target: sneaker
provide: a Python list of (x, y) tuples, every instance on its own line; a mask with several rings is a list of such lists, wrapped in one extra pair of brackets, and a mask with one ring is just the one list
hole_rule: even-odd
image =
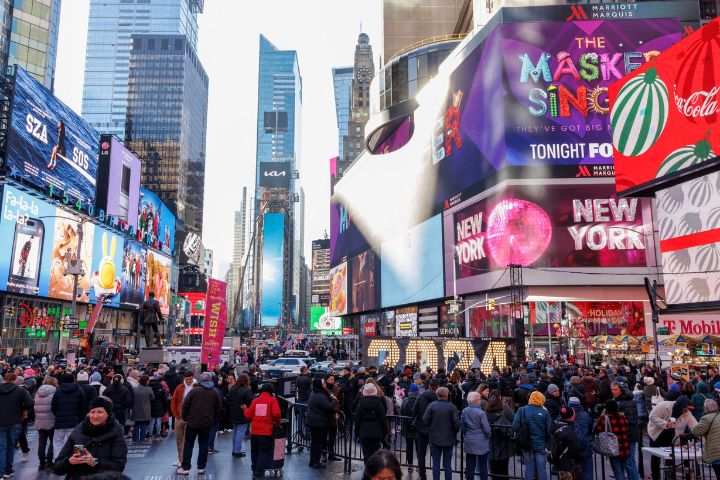
[(181, 467), (176, 470), (176, 474), (179, 475), (183, 475), (185, 476), (190, 474), (190, 470), (183, 469), (182, 467)]
[(27, 463), (29, 460), (29, 452), (24, 452), (22, 453), (21, 454), (21, 462), (23, 463)]
[(198, 469), (197, 472), (198, 475), (204, 475), (205, 473), (205, 469)]

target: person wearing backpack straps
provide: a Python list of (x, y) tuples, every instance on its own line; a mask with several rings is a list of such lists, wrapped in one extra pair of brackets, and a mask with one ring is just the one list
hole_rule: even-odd
[[(595, 429), (595, 433), (611, 433), (615, 436), (617, 443), (617, 455), (609, 457), (615, 480), (626, 480), (626, 474), (627, 462), (630, 452), (629, 423), (626, 417), (620, 413), (617, 401), (613, 400), (608, 400), (605, 405), (605, 411), (598, 419)], [(602, 439), (600, 435), (596, 443), (603, 444)]]
[(582, 468), (581, 466), (584, 460), (584, 453), (580, 442), (577, 436), (574, 423), (575, 423), (576, 415), (574, 408), (562, 406), (559, 412), (559, 417), (554, 426), (550, 455), (550, 460), (558, 472), (558, 480), (572, 480), (580, 478)]
[(545, 402), (545, 396), (536, 390), (529, 395), (528, 405), (521, 408), (516, 412), (513, 422), (513, 430), (517, 436), (516, 444), (522, 451), (523, 462), (525, 466), (525, 480), (547, 480), (547, 458), (546, 451), (550, 445), (552, 433), (552, 425), (550, 416), (543, 406)]
[(700, 421), (696, 426), (692, 428), (692, 434), (698, 437), (704, 437), (703, 460), (706, 463), (711, 465), (717, 478), (720, 478), (720, 419), (716, 419), (720, 414), (717, 401), (708, 398), (704, 403), (704, 414)]

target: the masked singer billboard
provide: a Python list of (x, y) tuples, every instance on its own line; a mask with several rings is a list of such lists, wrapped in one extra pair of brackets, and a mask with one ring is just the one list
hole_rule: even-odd
[(15, 75), (15, 85), (12, 100), (11, 124), (8, 133), (5, 166), (11, 176), (21, 178), (46, 192), (52, 187), (57, 192), (64, 192), (70, 199), (81, 202), (84, 210), (94, 205), (98, 164), (98, 150), (99, 136), (95, 129), (33, 78), (23, 68), (17, 68)]
[(174, 253), (174, 248), (176, 224), (176, 217), (160, 198), (157, 194), (145, 188), (140, 188), (140, 196), (137, 235), (137, 239), (147, 245), (171, 255)]
[(446, 277), (446, 291), (452, 292), (453, 282), (457, 280), (458, 294), (480, 290), (473, 280), (491, 271), (504, 269), (513, 264), (534, 268), (580, 268), (645, 267), (652, 264), (653, 251), (650, 207), (646, 200), (617, 198), (612, 183), (598, 184), (561, 184), (547, 185), (501, 185), (493, 195), (476, 197), (446, 212), (444, 216)]

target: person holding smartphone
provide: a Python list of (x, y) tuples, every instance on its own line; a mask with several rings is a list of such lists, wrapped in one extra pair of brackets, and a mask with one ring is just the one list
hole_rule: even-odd
[(53, 470), (57, 475), (66, 475), (66, 479), (74, 480), (105, 472), (123, 472), (127, 461), (127, 447), (122, 428), (113, 415), (113, 405), (111, 400), (106, 397), (100, 396), (93, 400), (90, 405), (90, 410), (86, 417), (73, 431), (57, 457)]

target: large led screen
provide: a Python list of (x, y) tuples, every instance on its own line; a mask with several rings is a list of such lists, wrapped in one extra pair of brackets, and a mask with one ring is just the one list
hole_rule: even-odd
[(356, 313), (375, 309), (379, 306), (378, 264), (378, 260), (376, 255), (371, 249), (352, 258), (350, 272), (351, 270), (351, 283), (352, 313)]
[(357, 225), (353, 222), (348, 209), (340, 202), (331, 200), (330, 209), (330, 226), (331, 230), (330, 251), (330, 257), (331, 265), (336, 265), (341, 262), (345, 258), (368, 249), (369, 243)]
[(284, 275), (285, 223), (285, 215), (281, 213), (265, 213), (263, 217), (263, 231), (261, 281), (261, 295), (260, 312), (261, 326), (266, 327), (278, 326), (282, 318), (284, 295)]
[(156, 193), (144, 188), (140, 188), (140, 196), (137, 235), (137, 239), (154, 248), (171, 255), (174, 253), (174, 247), (176, 224), (176, 217), (160, 198)]
[(169, 312), (171, 291), (170, 286), (172, 267), (172, 258), (153, 251), (148, 251), (146, 258), (146, 275), (145, 298), (147, 300), (151, 292), (154, 292), (155, 298), (159, 303), (163, 314), (167, 316)]
[(459, 293), (482, 290), (484, 286), (473, 280), (482, 278), (483, 274), (515, 265), (531, 268), (644, 267), (654, 264), (650, 206), (645, 201), (637, 198), (617, 198), (612, 184), (575, 184), (515, 185), (503, 183), (489, 196), (477, 196), (447, 211), (444, 216), (446, 276), (446, 290), (452, 292), (455, 282)]
[(99, 136), (95, 129), (33, 78), (23, 68), (16, 68), (15, 85), (12, 100), (11, 124), (8, 134), (5, 164), (11, 176), (17, 176), (45, 191), (52, 187), (83, 203), (86, 208), (94, 204), (98, 163), (98, 150)]
[(381, 302), (383, 308), (391, 306), (406, 304), (443, 297), (443, 265), (441, 219), (441, 214), (436, 216), (382, 243), (381, 252)]
[(344, 262), (332, 268), (329, 273), (330, 283), (330, 302), (329, 313), (333, 315), (343, 315), (348, 313), (348, 281), (347, 262)]
[(98, 208), (105, 210), (106, 214), (117, 217), (135, 230), (138, 222), (138, 210), (140, 191), (141, 163), (137, 156), (130, 151), (119, 141), (114, 136), (102, 135), (100, 149), (100, 162), (98, 176), (98, 183), (96, 204)]
[(94, 237), (93, 254), (91, 268), (91, 287), (89, 291), (89, 299), (91, 303), (95, 303), (102, 298), (105, 304), (116, 307), (120, 305), (123, 283), (122, 263), (124, 259), (124, 248), (125, 238), (104, 228), (96, 227)]
[(125, 241), (123, 249), (121, 268), (121, 275), (122, 287), (119, 301), (122, 306), (133, 307), (137, 308), (141, 306), (144, 300), (144, 295), (147, 278), (146, 280), (147, 268), (146, 262), (147, 256), (147, 250), (141, 243), (132, 241)]

